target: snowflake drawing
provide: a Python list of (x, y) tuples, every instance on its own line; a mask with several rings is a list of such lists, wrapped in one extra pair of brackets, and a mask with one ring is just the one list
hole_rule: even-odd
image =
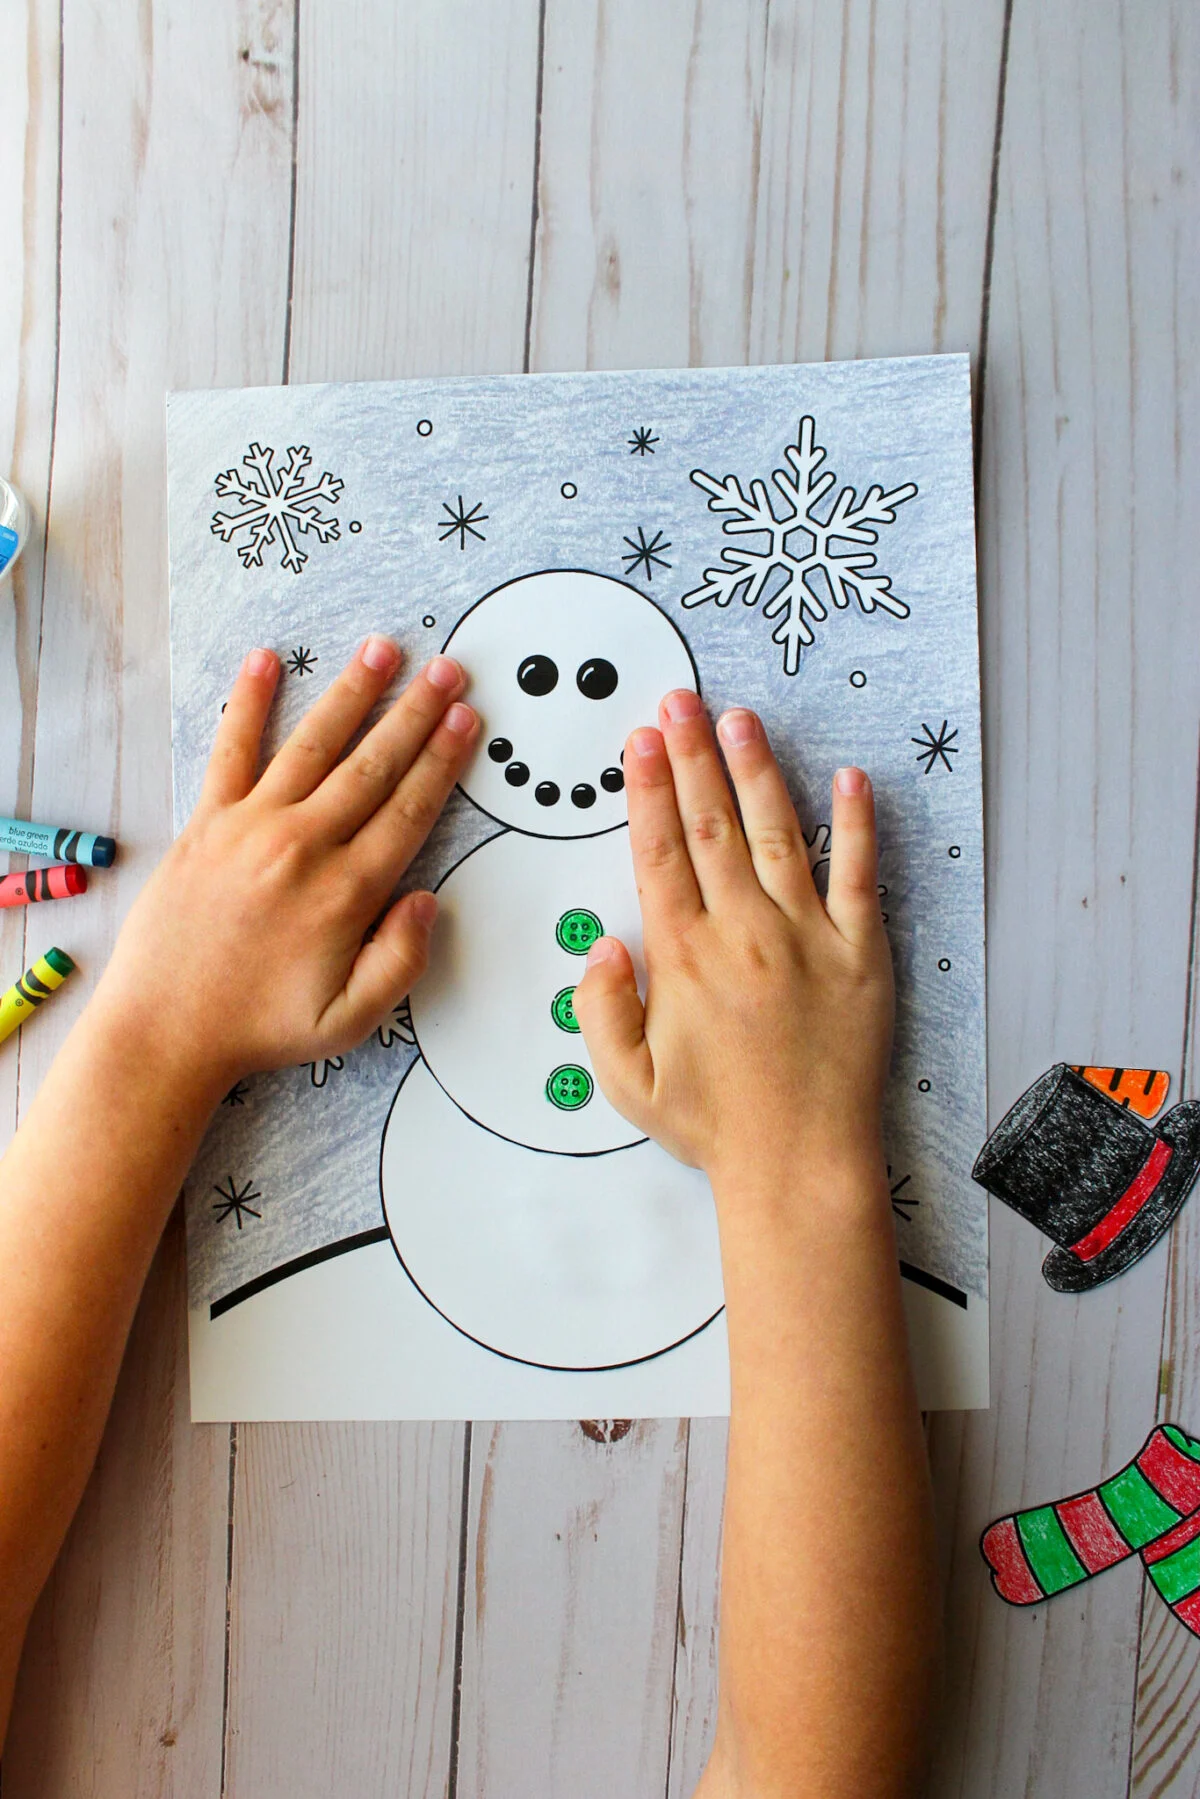
[(439, 541), (445, 542), (457, 533), (460, 549), (465, 549), (468, 534), (484, 542), (486, 536), (476, 526), (489, 518), (481, 512), (481, 503), (475, 503), (469, 511), (465, 509), (463, 499), (459, 494), (456, 511), (448, 502), (443, 502), (443, 510), (447, 516), (438, 521), (440, 536)]
[(911, 1175), (907, 1174), (894, 1183), (891, 1180), (892, 1166), (888, 1164), (887, 1171), (892, 1209), (895, 1215), (907, 1223), (912, 1222), (912, 1212), (905, 1208), (915, 1208), (921, 1203), (913, 1197), (900, 1197), (902, 1190), (911, 1182)]
[(323, 1088), (330, 1072), (338, 1072), (344, 1068), (344, 1057), (338, 1056), (329, 1058), (315, 1060), (307, 1065), (310, 1071), (311, 1084), (315, 1088)]
[(810, 868), (815, 878), (819, 871), (828, 872), (832, 833), (830, 823), (819, 823), (814, 826), (811, 836), (807, 832), (802, 832), (807, 850)]
[(920, 735), (909, 740), (918, 747), (917, 762), (925, 762), (924, 773), (929, 775), (939, 759), (948, 771), (954, 771), (950, 758), (960, 752), (954, 741), (958, 734), (957, 728), (948, 730), (948, 720), (943, 720), (940, 729), (935, 733), (928, 724), (922, 722)]
[(244, 1106), (246, 1102), (246, 1096), (250, 1090), (249, 1083), (243, 1080), (238, 1080), (223, 1098), (222, 1104), (232, 1107)]
[(288, 671), (300, 677), (312, 672), (319, 658), (315, 652), (305, 646), (300, 646), (287, 657), (286, 664)]
[(241, 1189), (236, 1184), (232, 1175), (227, 1177), (227, 1186), (215, 1185), (213, 1191), (221, 1197), (211, 1206), (220, 1223), (230, 1216), (235, 1218), (238, 1231), (243, 1229), (243, 1214), (260, 1219), (261, 1213), (249, 1202), (263, 1198), (260, 1191), (253, 1189), (253, 1181), (249, 1179)]
[[(879, 525), (894, 523), (896, 508), (917, 494), (917, 486), (910, 481), (887, 493), (879, 486), (870, 487), (860, 502), (853, 487), (843, 487), (831, 504), (826, 502), (838, 478), (831, 469), (821, 469), (827, 452), (816, 443), (814, 418), (802, 417), (797, 440), (784, 449), (788, 469), (776, 469), (771, 477), (779, 499), (774, 501), (764, 480), (752, 478), (748, 496), (734, 474), (720, 480), (699, 469), (691, 471), (691, 481), (708, 495), (709, 510), (726, 515), (722, 527), (727, 536), (765, 536), (766, 548), (723, 547), (722, 567), (705, 569), (702, 584), (681, 597), (689, 608), (711, 600), (723, 608), (739, 593), (748, 607), (762, 599), (764, 616), (778, 620), (772, 639), (783, 646), (785, 673), (797, 674), (801, 649), (815, 642), (811, 623), (827, 619), (826, 597), (839, 609), (847, 609), (853, 595), (864, 614), (880, 608), (900, 619), (909, 616), (910, 606), (891, 592), (890, 577), (877, 571), (877, 555), (866, 546), (877, 543)], [(777, 572), (783, 579), (766, 592)]]
[(273, 543), (280, 547), (280, 565), (299, 575), (309, 557), (297, 544), (297, 536), (313, 532), (321, 543), (337, 539), (340, 534), (337, 516), (329, 516), (322, 508), (337, 506), (344, 484), (326, 470), (314, 483), (308, 473), (312, 453), (307, 446), (289, 447), (285, 458), (277, 467), (274, 448), (253, 442), (242, 459), (243, 475), (234, 467), (216, 476), (217, 497), (236, 499), (244, 509), (238, 513), (215, 512), (210, 530), (229, 543), (245, 529), (248, 539), (236, 546), (244, 567), (262, 567), (265, 545)]
[(622, 552), (621, 557), (628, 575), (640, 567), (644, 569), (644, 576), (648, 583), (652, 580), (654, 563), (668, 570), (671, 566), (660, 553), (672, 547), (661, 531), (656, 531), (652, 539), (647, 539), (644, 529), (640, 525), (637, 529), (637, 541), (627, 535), (623, 540), (629, 547), (628, 552)]
[(655, 454), (654, 446), (660, 442), (660, 438), (652, 433), (651, 429), (647, 427), (638, 427), (627, 441), (630, 446), (630, 454), (642, 456)]
[(407, 996), (394, 1008), (390, 1016), (378, 1029), (378, 1037), (383, 1048), (388, 1049), (398, 1041), (410, 1046), (415, 1046), (417, 1041), (411, 1015), (410, 1003)]

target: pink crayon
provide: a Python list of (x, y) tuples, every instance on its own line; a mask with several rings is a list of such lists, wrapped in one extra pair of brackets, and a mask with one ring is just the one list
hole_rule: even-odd
[(24, 874), (12, 874), (0, 880), (0, 908), (14, 907), (46, 900), (67, 898), (87, 892), (87, 876), (83, 867), (73, 864), (29, 871)]

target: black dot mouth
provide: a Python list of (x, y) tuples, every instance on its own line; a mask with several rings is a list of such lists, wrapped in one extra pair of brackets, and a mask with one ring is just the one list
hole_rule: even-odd
[[(498, 735), (489, 741), (486, 753), (495, 764), (504, 764), (504, 778), (510, 787), (521, 788), (527, 785), (531, 777), (530, 766), (515, 757), (514, 745), (508, 738)], [(597, 801), (596, 785), (585, 781), (575, 784), (570, 793), (571, 804), (578, 810), (588, 811)], [(623, 769), (616, 764), (604, 767), (599, 777), (599, 786), (605, 793), (614, 794), (622, 791), (624, 784)], [(550, 779), (538, 783), (533, 792), (538, 804), (546, 808), (554, 807), (562, 797), (559, 785)]]

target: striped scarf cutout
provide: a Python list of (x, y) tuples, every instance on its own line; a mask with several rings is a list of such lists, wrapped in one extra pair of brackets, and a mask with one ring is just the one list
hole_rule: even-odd
[(1155, 1427), (1135, 1459), (1099, 1486), (1051, 1504), (1027, 1509), (996, 1521), (982, 1535), (981, 1550), (992, 1571), (994, 1589), (1010, 1605), (1036, 1605), (1139, 1552), (1153, 1585), (1181, 1622), (1200, 1636), (1200, 1443), (1172, 1424)]

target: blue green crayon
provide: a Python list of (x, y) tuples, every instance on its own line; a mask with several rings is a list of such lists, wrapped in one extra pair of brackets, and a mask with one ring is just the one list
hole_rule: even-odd
[(75, 863), (98, 867), (110, 867), (114, 861), (117, 847), (115, 840), (109, 837), (0, 817), (0, 850), (43, 856), (58, 863)]

